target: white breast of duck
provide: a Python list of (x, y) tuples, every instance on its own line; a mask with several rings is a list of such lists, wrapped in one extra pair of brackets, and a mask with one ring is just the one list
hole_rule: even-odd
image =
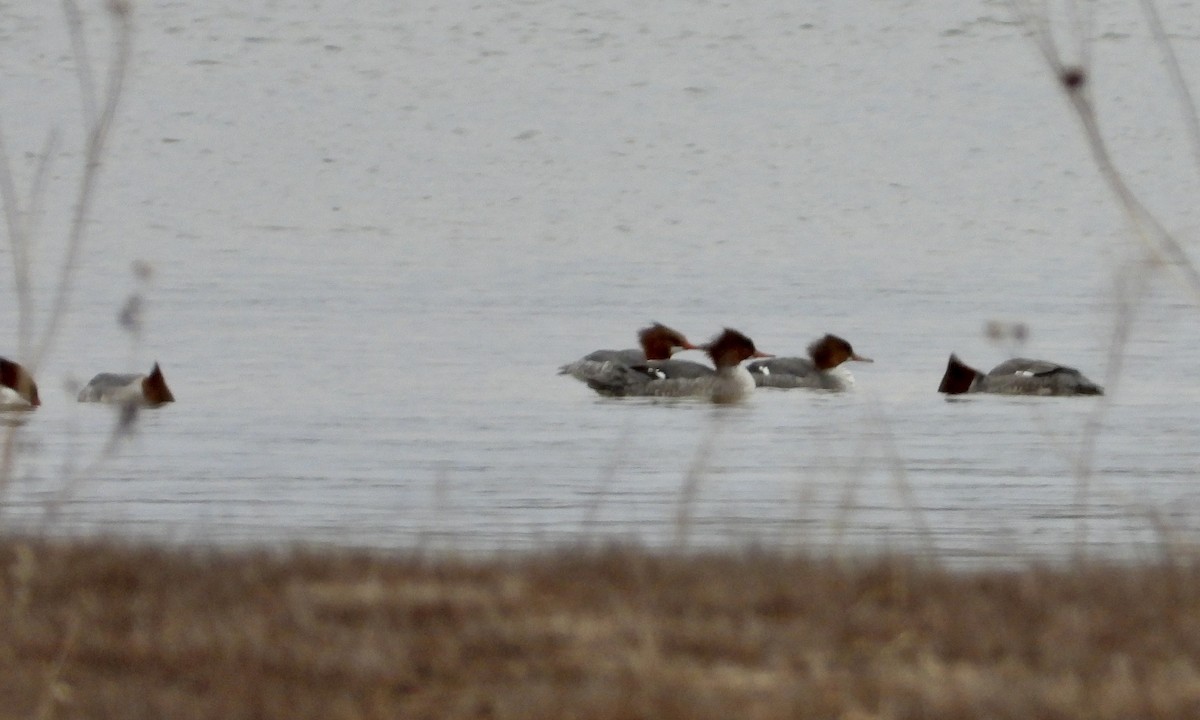
[(78, 402), (95, 402), (121, 404), (134, 404), (152, 407), (175, 401), (159, 366), (156, 362), (149, 374), (129, 374), (101, 373), (94, 376), (78, 395)]
[(768, 358), (772, 355), (758, 351), (750, 338), (735, 330), (727, 328), (705, 347), (716, 368), (716, 374), (712, 381), (708, 397), (713, 403), (724, 404), (740, 402), (748, 396), (755, 388), (755, 381), (750, 372), (740, 364), (749, 358)]
[(873, 362), (870, 358), (857, 355), (850, 344), (838, 336), (828, 334), (808, 346), (809, 357), (780, 357), (752, 362), (747, 366), (757, 386), (788, 389), (801, 388), (840, 391), (848, 389), (854, 385), (853, 375), (841, 365), (846, 361)]

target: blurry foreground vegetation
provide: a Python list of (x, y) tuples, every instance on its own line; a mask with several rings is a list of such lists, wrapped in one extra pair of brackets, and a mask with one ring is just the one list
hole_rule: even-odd
[(720, 718), (1075, 718), (1092, 720), (1200, 717), (1200, 568), (1190, 561), (1124, 567), (1103, 565), (954, 572), (891, 558), (848, 563), (756, 552), (703, 555), (656, 554), (634, 549), (568, 550), (484, 559), (380, 555), (344, 550), (309, 552), (179, 550), (95, 542), (8, 539), (0, 551), (0, 717), (179, 718), (573, 718), (666, 720)]

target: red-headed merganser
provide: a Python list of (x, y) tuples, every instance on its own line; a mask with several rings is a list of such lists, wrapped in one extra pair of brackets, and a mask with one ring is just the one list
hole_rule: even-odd
[(747, 368), (759, 387), (787, 388), (807, 388), (837, 391), (846, 390), (854, 384), (853, 376), (839, 365), (847, 361), (874, 362), (869, 358), (857, 355), (846, 340), (831, 334), (827, 334), (807, 347), (809, 357), (780, 357), (750, 363)]
[(41, 405), (37, 386), (31, 374), (21, 365), (0, 356), (0, 409), (6, 410), (25, 409), (31, 409)]
[(973, 392), (1018, 395), (1103, 395), (1103, 389), (1081, 374), (1078, 370), (1051, 362), (1021, 358), (1010, 359), (998, 365), (985, 375), (961, 362), (955, 354), (951, 355), (938, 391), (947, 394), (959, 394)]
[(157, 361), (148, 375), (101, 373), (92, 378), (78, 395), (78, 402), (99, 402), (123, 404), (134, 404), (155, 407), (175, 400), (167, 384)]
[(588, 385), (602, 395), (618, 397), (706, 397), (718, 403), (738, 402), (754, 389), (754, 380), (740, 363), (750, 357), (772, 357), (758, 351), (748, 337), (734, 330), (727, 329), (704, 347), (717, 369), (686, 361), (670, 360), (627, 365), (603, 378), (590, 379)]
[(709, 397), (715, 403), (723, 404), (739, 402), (751, 393), (756, 385), (751, 373), (740, 363), (751, 358), (769, 358), (773, 355), (758, 351), (751, 339), (738, 331), (727, 328), (707, 345), (706, 349), (716, 368), (716, 375), (711, 388)]
[(558, 374), (567, 374), (581, 381), (604, 380), (612, 376), (620, 368), (649, 361), (668, 361), (674, 353), (683, 350), (691, 350), (702, 349), (689, 342), (683, 334), (660, 323), (653, 323), (651, 326), (641, 329), (638, 334), (641, 349), (612, 350), (597, 350), (574, 362), (563, 365), (558, 369)]

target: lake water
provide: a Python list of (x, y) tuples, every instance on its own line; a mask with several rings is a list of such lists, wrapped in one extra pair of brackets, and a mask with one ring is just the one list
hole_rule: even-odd
[[(331, 542), (388, 547), (520, 548), (587, 539), (712, 546), (750, 542), (839, 549), (918, 548), (951, 560), (1061, 555), (1074, 549), (1119, 557), (1155, 554), (1164, 541), (1192, 542), (1200, 525), (1200, 393), (1195, 298), (1166, 270), (1149, 275), (1119, 378), (1108, 367), (1121, 275), (1142, 250), (1096, 171), (1078, 123), (1007, 2), (829, 3), (667, 1), (356, 3), (352, 10), (284, 0), (247, 10), (244, 3), (137, 3), (135, 50), (64, 329), (38, 373), (44, 407), (22, 419), (20, 461), (7, 491), (7, 520), (72, 532), (105, 532), (200, 542)], [(752, 335), (761, 350), (792, 356), (825, 331), (843, 335), (876, 364), (856, 366), (853, 393), (758, 392), (744, 407), (602, 399), (555, 368), (596, 348), (632, 346), (636, 329), (653, 320), (676, 326), (698, 343), (728, 324)], [(1113, 152), (1134, 188), (1200, 260), (1195, 244), (1197, 170), (1159, 54), (1133, 5), (1102, 2), (1089, 23), (1092, 90)], [(78, 87), (57, 3), (0, 6), (0, 123), (18, 186), (26, 192), (49, 129), (59, 129), (34, 272), (40, 323), (44, 322), (82, 156)], [(986, 369), (1016, 352), (1070, 364), (1115, 390), (1104, 400), (979, 397), (949, 402), (935, 392), (949, 352)], [(142, 416), (136, 436), (96, 463), (113, 425), (110, 408), (76, 404), (66, 384), (102, 371), (144, 371), (160, 360), (179, 402)], [(1200, 68), (1200, 17), (1182, 1), (1160, 7), (1185, 72)], [(1031, 338), (1019, 349), (988, 341), (982, 327), (992, 319), (1027, 323)], [(132, 339), (115, 318), (132, 291), (145, 296), (145, 331)], [(89, 2), (88, 46), (98, 70), (106, 66), (107, 24)], [(13, 298), (10, 249), (1, 247), (0, 297)], [(154, 268), (146, 288), (129, 271), (136, 260)], [(15, 338), (16, 313), (0, 314), (1, 336)], [(1095, 451), (1084, 451), (1088, 421), (1096, 422)]]

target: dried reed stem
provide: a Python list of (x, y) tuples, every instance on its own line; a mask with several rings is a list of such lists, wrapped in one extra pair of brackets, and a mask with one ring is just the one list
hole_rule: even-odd
[[(51, 163), (60, 142), (59, 130), (51, 129), (42, 147), (30, 191), (28, 206), (24, 209), (17, 189), (7, 146), (0, 131), (0, 205), (3, 209), (9, 244), (12, 252), (17, 315), (19, 359), (31, 373), (36, 373), (52, 346), (63, 318), (68, 310), (74, 272), (83, 242), (87, 218), (92, 205), (103, 157), (119, 103), (132, 51), (132, 13), (129, 5), (121, 0), (110, 0), (107, 6), (112, 26), (112, 47), (101, 111), (97, 113), (96, 84), (84, 37), (82, 15), (76, 0), (63, 0), (62, 4), (70, 37), (82, 102), (86, 137), (83, 164), (67, 237), (67, 248), (59, 269), (53, 302), (38, 342), (34, 345), (36, 318), (32, 288), (33, 244), (43, 212)], [(20, 423), (7, 424), (0, 456), (0, 496), (7, 491), (15, 463), (16, 435)], [(102, 457), (107, 457), (111, 444)]]
[[(67, 250), (60, 265), (56, 290), (47, 321), (36, 350), (32, 355), (31, 364), (36, 368), (48, 352), (56, 338), (59, 326), (68, 308), (73, 284), (72, 279), (84, 238), (87, 217), (90, 211), (107, 142), (111, 132), (131, 57), (133, 32), (131, 13), (127, 7), (114, 2), (109, 5), (114, 32), (112, 54), (108, 68), (102, 111), (89, 122), (85, 150), (85, 158), (67, 239)], [(93, 93), (90, 67), (86, 58), (86, 48), (82, 40), (81, 20), (74, 0), (63, 0), (71, 30), (76, 61), (86, 113), (89, 93)]]
[[(1077, 558), (1083, 561), (1088, 538), (1087, 507), (1089, 503), (1094, 461), (1100, 431), (1119, 382), (1138, 304), (1149, 284), (1152, 264), (1167, 264), (1195, 298), (1200, 299), (1200, 272), (1180, 242), (1158, 219), (1131, 189), (1113, 159), (1103, 135), (1090, 91), (1091, 68), (1088, 37), (1078, 3), (1066, 3), (1071, 20), (1069, 31), (1079, 46), (1079, 64), (1068, 62), (1056, 43), (1047, 6), (1043, 1), (1036, 9), (1029, 0), (1010, 0), (1020, 22), (1028, 29), (1035, 44), (1057, 79), (1082, 127), (1090, 151), (1099, 171), (1147, 252), (1145, 267), (1140, 264), (1127, 269), (1119, 289), (1117, 309), (1107, 355), (1106, 395), (1099, 399), (1086, 421), (1074, 467), (1078, 520), (1075, 542)], [(1154, 41), (1161, 53), (1187, 133), (1197, 171), (1200, 172), (1200, 117), (1177, 58), (1153, 0), (1141, 0), (1140, 5)]]

